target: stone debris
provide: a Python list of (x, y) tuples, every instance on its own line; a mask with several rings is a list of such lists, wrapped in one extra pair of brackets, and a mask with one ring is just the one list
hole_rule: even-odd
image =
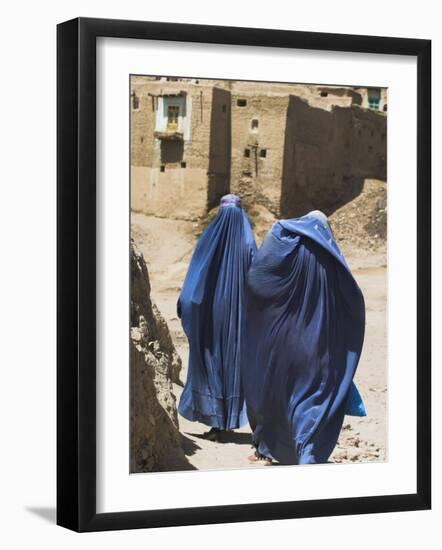
[(349, 433), (351, 430), (350, 424), (344, 424), (339, 440), (329, 461), (336, 463), (343, 463), (366, 462), (380, 461), (385, 460), (385, 451), (375, 446), (375, 444), (363, 440), (359, 437), (355, 436), (354, 433)]
[(338, 244), (348, 244), (355, 245), (359, 248), (371, 251), (376, 251), (386, 246), (387, 230), (387, 187), (384, 181), (366, 179), (362, 191), (357, 197), (334, 212), (328, 218)]

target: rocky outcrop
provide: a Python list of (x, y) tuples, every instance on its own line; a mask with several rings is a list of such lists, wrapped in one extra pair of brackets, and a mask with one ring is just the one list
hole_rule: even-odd
[(167, 355), (169, 368), (169, 375), (172, 381), (178, 384), (181, 384), (179, 377), (181, 369), (181, 360), (174, 347), (166, 322), (149, 296), (151, 292), (147, 267), (142, 254), (138, 251), (133, 243), (131, 245), (131, 294), (130, 317), (131, 327), (138, 327), (140, 323), (140, 318), (143, 317), (146, 325), (144, 338), (148, 341), (157, 342), (156, 346), (163, 353)]
[(181, 362), (174, 347), (166, 324), (150, 297), (150, 286), (147, 268), (143, 257), (132, 244), (131, 249), (131, 292), (130, 319), (131, 323), (130, 346), (130, 473), (182, 469), (186, 469), (188, 464), (181, 446), (181, 436), (179, 432), (176, 404), (172, 381), (178, 378), (181, 366)]

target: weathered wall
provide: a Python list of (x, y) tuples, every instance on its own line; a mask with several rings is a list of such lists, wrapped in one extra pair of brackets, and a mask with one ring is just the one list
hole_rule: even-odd
[(131, 327), (130, 344), (130, 473), (190, 468), (181, 447), (181, 438), (178, 428), (178, 421), (175, 396), (173, 392), (172, 380), (178, 381), (181, 362), (173, 345), (166, 323), (150, 299), (150, 287), (147, 269), (143, 256), (131, 245), (131, 293), (130, 316)]
[(207, 169), (196, 168), (174, 169), (162, 173), (158, 167), (131, 166), (131, 209), (136, 212), (163, 217), (170, 217), (178, 219), (196, 220), (206, 212), (207, 202)]
[[(355, 108), (350, 110), (351, 115), (350, 126), (350, 132), (351, 138), (350, 147), (351, 169), (352, 174), (357, 177), (372, 178), (386, 180), (387, 176), (387, 120), (386, 116), (375, 111)], [(341, 117), (345, 115), (341, 111), (339, 110)]]
[(340, 86), (315, 85), (303, 84), (279, 83), (258, 82), (236, 81), (232, 81), (229, 89), (235, 96), (242, 96), (243, 94), (268, 96), (285, 96), (294, 95), (307, 101), (311, 106), (327, 110), (331, 110), (335, 106), (348, 107), (352, 105), (360, 105), (363, 101), (362, 93), (368, 94), (366, 89), (356, 89)]
[[(213, 87), (204, 82), (202, 85), (184, 82), (145, 81), (139, 78), (133, 80), (132, 89), (140, 99), (138, 109), (131, 108), (132, 121), (131, 126), (131, 208), (135, 211), (162, 216), (190, 219), (196, 219), (206, 212), (209, 162), (209, 153)], [(186, 116), (190, 118), (190, 140), (174, 141), (156, 139), (154, 135), (157, 102), (154, 96), (165, 94), (186, 92)]]
[(362, 109), (357, 106), (344, 108), (335, 106), (331, 111), (311, 107), (307, 102), (291, 95), (287, 112), (280, 211), (283, 217), (300, 216), (313, 209), (320, 209), (329, 214), (359, 194), (365, 178), (386, 179), (386, 118), (383, 114)]
[(284, 144), (283, 172), (280, 202), (280, 215), (285, 216), (294, 216), (304, 214), (315, 199), (317, 194), (322, 190), (329, 194), (330, 183), (334, 184), (333, 167), (333, 158), (329, 153), (329, 145), (333, 138), (330, 113), (326, 110), (310, 107), (306, 101), (294, 96), (290, 96), (288, 105)]
[[(288, 99), (287, 95), (269, 95), (244, 94), (232, 95), (232, 149), (231, 190), (240, 196), (245, 205), (256, 203), (262, 204), (272, 211), (277, 211), (279, 207), (282, 172), (282, 157), (284, 149), (284, 132)], [(237, 101), (247, 101), (246, 106), (239, 106)], [(257, 121), (258, 126), (253, 129), (252, 124), (253, 119)], [(263, 149), (266, 157), (261, 156)], [(247, 149), (249, 156), (244, 155)]]

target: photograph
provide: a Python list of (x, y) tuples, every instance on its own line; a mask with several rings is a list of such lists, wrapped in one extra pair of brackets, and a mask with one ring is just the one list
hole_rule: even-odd
[[(437, 282), (442, 279), (442, 219), (437, 210), (442, 201), (442, 174), (441, 147), (442, 33), (434, 2), (369, 5), (363, 11), (325, 1), (215, 4), (193, 0), (161, 2), (25, 2), (4, 4), (2, 114), (3, 146), (2, 173), (2, 379), (1, 548), (19, 550), (44, 545), (44, 550), (105, 549), (206, 550), (279, 550), (287, 540), (307, 549), (341, 550), (350, 544), (360, 550), (431, 548), (440, 537), (441, 525), (442, 400), (437, 398), (442, 382), (442, 293)], [(36, 315), (31, 330), (23, 319)]]
[(224, 470), (270, 466), (388, 462), (387, 213), (387, 143), (388, 89), (323, 83), (273, 82), (130, 74), (128, 90), (130, 125), (130, 322), (129, 332), (130, 404), (130, 473), (200, 470)]

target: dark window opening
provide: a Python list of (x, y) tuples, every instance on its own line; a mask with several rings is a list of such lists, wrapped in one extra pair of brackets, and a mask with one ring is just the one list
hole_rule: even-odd
[(244, 171), (243, 170), (242, 175), (248, 177), (252, 177), (252, 173), (249, 171)]
[(238, 99), (237, 102), (237, 106), (239, 107), (243, 107), (247, 106), (247, 100), (243, 99)]
[(387, 105), (386, 103), (383, 107), (383, 111), (386, 112), (387, 112)]
[(184, 145), (182, 140), (162, 140), (161, 143), (160, 160), (160, 164), (163, 165), (181, 163), (184, 159)]
[(132, 105), (133, 109), (138, 109), (139, 107), (139, 98), (134, 91), (132, 94)]
[(161, 165), (160, 168), (160, 172), (165, 172), (165, 165)]
[(251, 128), (254, 129), (258, 129), (259, 125), (259, 123), (258, 119), (252, 119), (251, 124)]
[(244, 151), (244, 157), (249, 158), (250, 156), (250, 149), (246, 148)]
[(328, 97), (328, 92), (324, 91), (321, 91), (320, 94), (321, 97)]
[(265, 149), (261, 149), (260, 152), (260, 157), (262, 158), (266, 158), (267, 154), (267, 150)]
[(184, 161), (182, 162), (181, 163), (181, 168), (186, 168), (186, 162)]
[(144, 138), (142, 135), (140, 138), (140, 142), (143, 143), (144, 139)]

